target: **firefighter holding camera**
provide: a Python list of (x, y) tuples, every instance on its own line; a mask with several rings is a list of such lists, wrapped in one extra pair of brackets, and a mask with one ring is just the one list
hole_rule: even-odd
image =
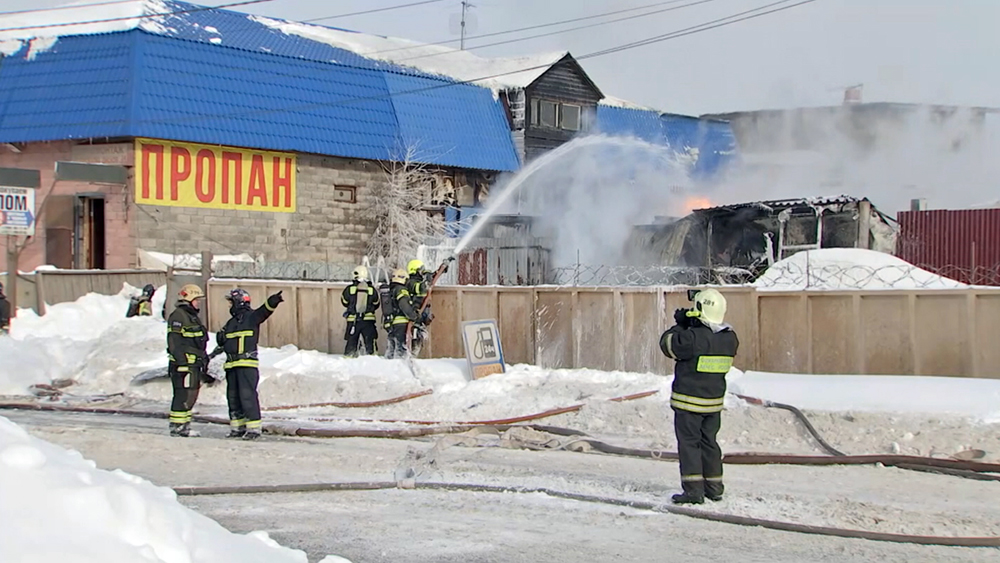
[(702, 504), (706, 497), (714, 501), (721, 500), (724, 491), (722, 452), (717, 440), (726, 391), (726, 375), (730, 369), (739, 346), (737, 335), (730, 325), (724, 323), (727, 305), (724, 296), (715, 289), (690, 290), (687, 297), (696, 305), (690, 309), (677, 309), (674, 315), (675, 324), (661, 336), (659, 344), (663, 353), (675, 361), (671, 399), (680, 463), (682, 493), (671, 496), (675, 504)]

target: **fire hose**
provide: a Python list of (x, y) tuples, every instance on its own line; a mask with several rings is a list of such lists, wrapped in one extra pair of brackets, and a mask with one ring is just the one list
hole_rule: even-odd
[(960, 547), (985, 547), (1000, 548), (1000, 537), (961, 537), (910, 535), (807, 525), (712, 512), (686, 507), (666, 505), (648, 501), (624, 499), (567, 492), (544, 487), (519, 487), (460, 483), (420, 482), (410, 480), (398, 482), (385, 481), (367, 482), (346, 482), (273, 485), (196, 487), (178, 487), (173, 490), (180, 496), (255, 494), (292, 493), (296, 492), (369, 491), (401, 488), (406, 489), (460, 491), (498, 493), (543, 494), (556, 498), (634, 508), (715, 522), (807, 534), (898, 543)]
[[(660, 505), (646, 501), (637, 501), (564, 492), (551, 489), (446, 483), (418, 483), (410, 482), (330, 483), (228, 487), (180, 487), (174, 490), (180, 495), (237, 494), (358, 490), (374, 490), (400, 487), (405, 488), (494, 492), (540, 493), (559, 498), (637, 508), (723, 523), (810, 534), (900, 543), (968, 547), (1000, 547), (1000, 537), (954, 537), (906, 535), (806, 525), (710, 512), (685, 507)], [(724, 456), (724, 463), (747, 465), (776, 464), (801, 465), (869, 465), (877, 463), (904, 468), (916, 467), (922, 471), (942, 472), (964, 477), (975, 475), (981, 479), (1000, 480), (1000, 475), (986, 475), (1000, 472), (1000, 464), (899, 455), (831, 456), (806, 456), (753, 453), (738, 453)], [(407, 438), (431, 435), (460, 433), (473, 429), (476, 425), (444, 425), (385, 430), (368, 429), (293, 428), (269, 428), (272, 432), (297, 436)], [(0, 403), (0, 409), (10, 409), (119, 415), (152, 418), (167, 418), (167, 413), (106, 408), (30, 403)], [(589, 448), (605, 454), (661, 460), (677, 460), (676, 452), (624, 448), (585, 438), (570, 443), (564, 448), (570, 451), (585, 451)], [(586, 436), (575, 430), (538, 426), (526, 426), (537, 430), (572, 436)], [(228, 425), (228, 418), (198, 414), (194, 420), (205, 423)], [(508, 424), (505, 429), (516, 427)]]

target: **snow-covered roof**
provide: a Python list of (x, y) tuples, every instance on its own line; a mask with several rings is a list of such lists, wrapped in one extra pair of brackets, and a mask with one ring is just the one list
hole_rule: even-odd
[[(285, 34), (346, 50), (366, 58), (413, 68), (422, 72), (478, 85), (495, 90), (527, 87), (568, 54), (567, 50), (522, 57), (500, 58), (484, 58), (467, 51), (441, 45), (430, 45), (408, 40), (254, 15), (245, 15), (250, 21)], [(93, 0), (81, 0), (67, 9), (0, 16), (0, 35), (0, 52), (9, 55), (19, 51), (24, 40), (32, 41), (33, 48), (43, 51), (54, 45), (58, 37), (116, 32), (137, 29), (160, 35), (183, 35), (181, 27), (199, 27), (205, 32), (219, 34), (210, 41), (219, 44), (228, 43), (228, 39), (212, 28), (199, 25), (197, 13), (208, 11), (207, 7), (160, 0), (134, 0), (115, 4), (93, 5)]]
[(660, 112), (660, 110), (646, 106), (640, 105), (624, 99), (612, 96), (607, 96), (598, 102), (599, 104), (604, 106), (647, 111)]

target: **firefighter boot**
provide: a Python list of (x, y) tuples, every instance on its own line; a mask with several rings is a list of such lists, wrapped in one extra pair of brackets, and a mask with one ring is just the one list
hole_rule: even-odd
[(180, 430), (183, 425), (181, 423), (177, 423), (171, 422), (169, 425), (170, 436), (175, 437), (180, 436)]
[(674, 495), (670, 498), (674, 504), (703, 504), (705, 496), (704, 480), (699, 480), (695, 481), (685, 481), (682, 483), (683, 493)]
[(250, 441), (259, 439), (261, 436), (261, 432), (258, 430), (247, 430), (242, 437), (242, 439)]
[(190, 428), (190, 423), (186, 422), (178, 425), (178, 428), (171, 430), (171, 436), (180, 437), (199, 437), (200, 433)]
[(230, 432), (227, 436), (227, 438), (231, 438), (236, 439), (244, 437), (246, 433), (245, 429), (241, 427), (235, 427), (230, 430)]

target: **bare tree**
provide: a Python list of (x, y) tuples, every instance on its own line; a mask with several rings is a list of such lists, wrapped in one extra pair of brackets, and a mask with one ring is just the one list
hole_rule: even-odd
[(400, 152), (400, 156), (392, 162), (383, 164), (386, 181), (375, 185), (371, 191), (371, 202), (366, 209), (366, 216), (374, 225), (374, 231), (368, 246), (370, 261), (389, 268), (401, 267), (410, 259), (416, 256), (417, 248), (431, 238), (441, 236), (444, 228), (444, 222), (431, 216), (427, 209), (435, 182), (434, 175), (425, 164), (417, 162), (417, 149), (411, 146)]

